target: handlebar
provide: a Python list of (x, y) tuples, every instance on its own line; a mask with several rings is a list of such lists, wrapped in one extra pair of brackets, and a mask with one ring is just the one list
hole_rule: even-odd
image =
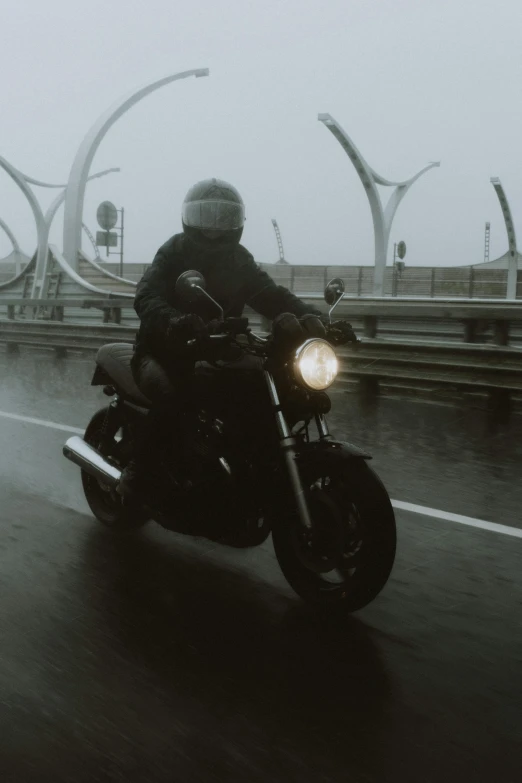
[[(207, 339), (214, 343), (224, 342), (230, 339), (231, 334), (225, 333), (223, 334), (219, 334), (207, 335), (205, 339)], [(187, 346), (193, 346), (198, 342), (198, 338), (194, 338), (187, 341)]]
[[(223, 321), (222, 325), (223, 331), (217, 334), (212, 334), (206, 335), (205, 339), (215, 346), (220, 343), (224, 343), (240, 335), (248, 335), (251, 342), (255, 342), (259, 345), (265, 345), (271, 341), (270, 337), (264, 338), (252, 332), (248, 325), (248, 319), (244, 318), (230, 318)], [(338, 335), (335, 326), (326, 325), (326, 339), (334, 346), (345, 346), (357, 350), (361, 343), (359, 339), (353, 341), (345, 342), (338, 339)], [(198, 338), (193, 338), (187, 341), (187, 346), (194, 346), (199, 342)]]
[(328, 324), (326, 327), (326, 338), (333, 347), (350, 347), (354, 350), (358, 349), (362, 341), (357, 337), (353, 340), (350, 339), (346, 340), (340, 331), (336, 328), (334, 324)]
[[(228, 317), (220, 324), (221, 330), (218, 334), (207, 334), (204, 339), (209, 341), (215, 345), (219, 343), (228, 341), (232, 338), (242, 334), (248, 334), (250, 331), (248, 318), (238, 317)], [(198, 338), (194, 338), (187, 341), (187, 346), (193, 346), (198, 342)]]

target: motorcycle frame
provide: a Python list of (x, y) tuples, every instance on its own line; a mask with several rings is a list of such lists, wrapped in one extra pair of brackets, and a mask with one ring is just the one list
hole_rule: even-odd
[[(269, 395), (271, 405), (275, 419), (281, 447), (293, 496), (296, 504), (300, 526), (305, 536), (309, 537), (313, 526), (303, 484), (297, 464), (298, 448), (298, 440), (292, 433), (283, 413), (278, 391), (273, 375), (265, 364), (263, 371)], [(326, 420), (323, 414), (316, 414), (315, 418), (321, 443), (331, 438)], [(202, 286), (194, 283), (190, 287), (201, 296), (205, 297), (219, 310), (221, 319), (225, 318), (223, 308), (210, 296)], [(338, 298), (329, 312), (330, 320), (332, 311), (343, 297), (344, 291)], [(266, 341), (262, 338), (256, 338), (261, 344)], [(130, 405), (136, 410), (137, 406)], [(124, 405), (128, 403), (123, 400)]]
[[(274, 376), (268, 369), (264, 368), (263, 373), (268, 391), (270, 403), (275, 420), (281, 449), (291, 489), (298, 513), (298, 517), (301, 527), (305, 533), (309, 534), (312, 529), (312, 522), (304, 489), (297, 463), (297, 458), (299, 447), (298, 439), (292, 433), (283, 412)], [(123, 409), (127, 415), (129, 423), (134, 422), (146, 416), (148, 410), (129, 401), (115, 390), (116, 396), (110, 403), (109, 408), (113, 413)], [(325, 441), (332, 438), (324, 414), (316, 413), (315, 418), (320, 441)]]
[[(279, 396), (273, 375), (265, 366), (263, 371), (269, 394), (271, 404), (275, 417), (281, 446), (293, 495), (296, 503), (300, 525), (305, 535), (309, 536), (312, 529), (312, 522), (303, 486), (296, 461), (298, 451), (297, 447), (298, 443), (296, 438), (292, 433), (284, 416)], [(206, 298), (219, 310), (221, 319), (224, 319), (224, 310), (208, 293), (202, 285), (195, 282), (190, 286), (193, 291)], [(329, 436), (328, 428), (324, 417), (316, 416), (320, 436), (323, 440)], [(261, 337), (260, 342), (266, 342)]]

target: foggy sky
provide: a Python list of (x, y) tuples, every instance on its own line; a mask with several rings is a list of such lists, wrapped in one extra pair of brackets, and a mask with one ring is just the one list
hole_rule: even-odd
[[(318, 112), (328, 112), (345, 128), (372, 167), (389, 179), (405, 179), (432, 160), (442, 163), (416, 183), (399, 208), (392, 233), (388, 261), (395, 241), (406, 240), (410, 265), (448, 265), (480, 262), (483, 257), (484, 221), (491, 220), (491, 259), (508, 250), (501, 210), (489, 177), (499, 176), (507, 193), (522, 246), (522, 100), (522, 5), (519, 0), (217, 0), (192, 2), (116, 0), (20, 0), (2, 6), (0, 55), (1, 91), (0, 153), (29, 176), (55, 182), (67, 181), (74, 154), (89, 127), (115, 100), (137, 86), (178, 71), (209, 66), (210, 77), (173, 83), (143, 100), (114, 125), (98, 150), (90, 172), (119, 165), (123, 171), (88, 185), (84, 221), (96, 231), (95, 210), (105, 198), (126, 209), (126, 262), (150, 262), (158, 246), (180, 229), (180, 204), (187, 189), (198, 179), (214, 176), (232, 181), (244, 196), (248, 216), (242, 241), (262, 263), (279, 258), (270, 218), (278, 218), (288, 261), (295, 263), (373, 263), (373, 229), (366, 194), (345, 152), (317, 118)], [(5, 173), (0, 170), (0, 215), (9, 223), (26, 253), (33, 253), (37, 237), (28, 204)], [(50, 239), (62, 248), (62, 211), (58, 216)], [(56, 193), (37, 188), (36, 193), (44, 209)], [(0, 230), (0, 258), (10, 253), (11, 244)]]

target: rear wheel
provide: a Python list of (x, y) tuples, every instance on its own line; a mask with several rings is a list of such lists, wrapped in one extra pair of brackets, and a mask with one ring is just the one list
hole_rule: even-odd
[[(115, 489), (82, 470), (81, 475), (83, 488), (88, 505), (96, 518), (109, 528), (121, 532), (133, 530), (142, 526), (148, 521), (148, 516), (141, 506), (134, 504), (130, 506), (124, 505), (122, 498)], [(84, 436), (84, 440), (122, 470), (128, 462), (130, 433), (120, 419), (118, 413), (107, 407), (97, 412), (90, 421)]]
[(311, 536), (304, 537), (295, 514), (277, 521), (273, 526), (273, 540), (276, 556), (285, 577), (297, 594), (307, 601), (319, 606), (339, 607), (348, 612), (363, 608), (376, 597), (386, 584), (394, 563), (396, 544), (395, 517), (386, 489), (372, 469), (363, 460), (352, 460), (335, 468), (321, 471), (319, 467), (305, 481), (313, 528)]

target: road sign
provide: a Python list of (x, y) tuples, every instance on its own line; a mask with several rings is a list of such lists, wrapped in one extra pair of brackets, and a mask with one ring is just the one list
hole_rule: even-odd
[(97, 221), (101, 228), (107, 231), (115, 227), (118, 219), (118, 214), (116, 206), (112, 202), (104, 201), (99, 206), (97, 210)]
[(397, 246), (397, 254), (398, 256), (401, 260), (405, 257), (406, 253), (406, 244), (404, 241), (400, 241)]
[(96, 245), (104, 247), (117, 247), (118, 234), (116, 232), (104, 231), (97, 231), (96, 238)]

